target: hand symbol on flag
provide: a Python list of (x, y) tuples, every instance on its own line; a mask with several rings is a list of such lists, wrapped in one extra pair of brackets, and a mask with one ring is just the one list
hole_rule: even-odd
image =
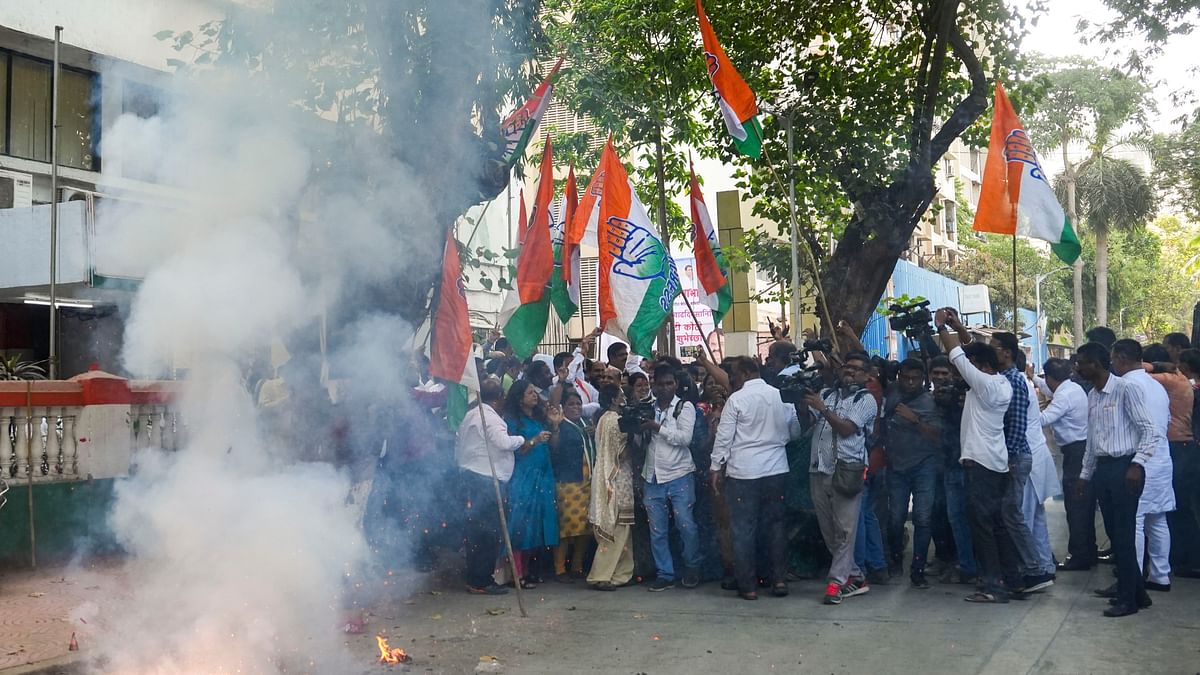
[(673, 262), (666, 252), (662, 242), (648, 230), (628, 220), (611, 216), (608, 221), (610, 228), (608, 246), (615, 261), (612, 269), (613, 273), (639, 280), (650, 280), (656, 278), (670, 279), (675, 276)]

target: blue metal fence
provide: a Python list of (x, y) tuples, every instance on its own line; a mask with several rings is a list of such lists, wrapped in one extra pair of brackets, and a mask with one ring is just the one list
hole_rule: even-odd
[[(959, 289), (963, 284), (935, 272), (922, 268), (900, 259), (896, 264), (892, 277), (892, 291), (881, 298), (907, 296), (911, 298), (919, 297), (929, 300), (931, 309), (959, 305)], [(908, 354), (910, 347), (904, 335), (896, 334), (896, 354), (890, 354), (889, 338), (893, 332), (889, 328), (887, 318), (875, 312), (868, 322), (861, 339), (870, 354), (902, 359)], [(1036, 354), (1036, 342), (1034, 326), (1035, 316), (1033, 311), (1021, 308), (1020, 315), (1024, 329), (1032, 335), (1021, 342)]]

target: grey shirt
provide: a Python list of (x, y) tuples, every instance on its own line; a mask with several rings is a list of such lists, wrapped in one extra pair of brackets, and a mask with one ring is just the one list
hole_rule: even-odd
[(889, 467), (895, 470), (904, 471), (910, 470), (930, 457), (940, 457), (942, 453), (942, 445), (921, 434), (918, 426), (895, 413), (896, 407), (901, 403), (908, 405), (923, 423), (941, 429), (941, 417), (930, 391), (923, 391), (915, 395), (904, 395), (897, 387), (887, 392), (884, 405), (885, 425), (885, 447)]

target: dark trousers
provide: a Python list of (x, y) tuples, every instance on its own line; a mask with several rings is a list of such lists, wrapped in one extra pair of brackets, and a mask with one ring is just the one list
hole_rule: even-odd
[(894, 547), (891, 552), (894, 560), (902, 556), (903, 533), (908, 515), (908, 507), (911, 496), (913, 508), (912, 514), (913, 528), (913, 555), (911, 567), (911, 574), (924, 574), (932, 531), (932, 523), (937, 484), (939, 480), (940, 457), (928, 457), (920, 463), (903, 471), (890, 467), (887, 476), (890, 504), (889, 543)]
[(1118, 604), (1135, 607), (1138, 599), (1145, 593), (1143, 577), (1140, 568), (1135, 545), (1136, 517), (1141, 491), (1131, 492), (1126, 483), (1126, 473), (1132, 461), (1132, 455), (1118, 458), (1098, 457), (1092, 480), (1094, 490), (1100, 506), (1106, 531), (1110, 539), (1116, 567), (1118, 589), (1117, 594)]
[[(729, 478), (725, 481), (725, 496), (730, 509), (734, 559), (734, 573), (740, 593), (756, 591), (758, 576), (763, 576), (772, 584), (784, 582), (786, 578), (786, 542), (784, 528), (785, 495), (788, 473), (748, 480)], [(767, 560), (759, 566), (756, 554), (757, 542), (761, 532), (767, 542)]]
[(1082, 496), (1077, 496), (1076, 491), (1086, 446), (1086, 441), (1077, 441), (1060, 447), (1063, 457), (1062, 484), (1068, 532), (1068, 552), (1072, 560), (1088, 564), (1095, 563), (1097, 552), (1095, 521), (1096, 499), (1092, 485), (1087, 485)]
[(1004, 578), (1014, 579), (1017, 575), (1019, 563), (1017, 551), (1003, 519), (1002, 506), (1012, 478), (1009, 474), (992, 471), (972, 461), (969, 465), (965, 464), (967, 482), (968, 512), (973, 546), (984, 590), (990, 593), (1006, 593)]
[(466, 584), (475, 587), (486, 587), (494, 583), (493, 574), (501, 547), (501, 530), (494, 486), (491, 477), (486, 477), (470, 471), (462, 471), (460, 475), (466, 511), (465, 539), (466, 561)]
[(1172, 546), (1170, 557), (1171, 565), (1182, 570), (1200, 570), (1200, 445), (1193, 442), (1170, 442), (1170, 452), (1173, 464), (1173, 486), (1176, 502), (1176, 510), (1167, 513)]

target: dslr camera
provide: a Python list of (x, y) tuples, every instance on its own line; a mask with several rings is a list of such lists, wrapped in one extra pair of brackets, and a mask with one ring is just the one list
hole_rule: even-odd
[(627, 434), (640, 433), (643, 422), (653, 421), (655, 417), (654, 404), (650, 402), (636, 402), (622, 405), (618, 412), (618, 427), (621, 432)]

